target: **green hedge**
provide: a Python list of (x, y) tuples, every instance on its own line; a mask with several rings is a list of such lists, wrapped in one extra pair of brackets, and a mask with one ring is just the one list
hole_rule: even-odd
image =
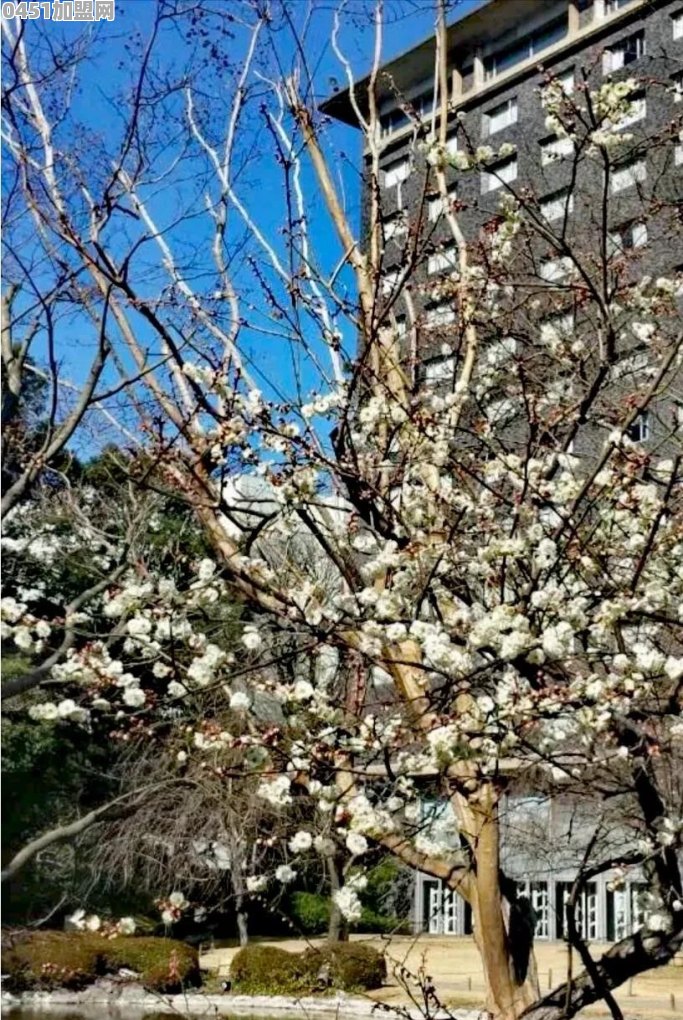
[(9, 976), (4, 986), (10, 990), (50, 989), (63, 988), (78, 989), (93, 983), (100, 976), (117, 973), (120, 968), (126, 968), (140, 974), (140, 983), (147, 989), (163, 993), (173, 992), (201, 983), (197, 950), (177, 940), (151, 937), (118, 937), (110, 940), (92, 933), (40, 931), (12, 942), (11, 936), (6, 939), (2, 951), (2, 972)]
[[(330, 897), (316, 893), (300, 891), (292, 894), (290, 912), (299, 930), (306, 935), (323, 935), (327, 933), (330, 916)], [(409, 920), (382, 913), (369, 906), (363, 905), (360, 920), (351, 925), (352, 930), (362, 933), (399, 934), (410, 934), (412, 930)]]
[(359, 942), (345, 942), (343, 943), (331, 943), (306, 950), (303, 954), (304, 963), (309, 971), (317, 976), (323, 967), (328, 966), (332, 987), (346, 991), (362, 991), (381, 987), (386, 978), (386, 964), (383, 954), (371, 947)]
[(386, 967), (383, 955), (374, 949), (361, 943), (331, 943), (317, 948), (308, 949), (301, 953), (292, 953), (275, 947), (263, 945), (249, 945), (238, 951), (231, 963), (230, 974), (235, 992), (242, 994), (307, 994), (325, 990), (326, 984), (318, 980), (323, 970), (329, 975), (329, 988), (347, 991), (360, 991), (380, 987), (386, 976)]
[(291, 899), (291, 914), (301, 932), (307, 935), (321, 935), (327, 933), (330, 917), (330, 898), (317, 893), (303, 891), (299, 891), (292, 894)]

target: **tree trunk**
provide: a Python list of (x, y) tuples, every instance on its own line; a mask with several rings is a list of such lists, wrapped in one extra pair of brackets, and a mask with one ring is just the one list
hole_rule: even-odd
[[(618, 987), (630, 978), (650, 969), (668, 964), (680, 949), (683, 942), (683, 931), (651, 932), (643, 930), (611, 947), (595, 964), (602, 985), (610, 990)], [(600, 991), (596, 989), (588, 973), (584, 971), (574, 979), (570, 987), (565, 983), (541, 998), (522, 1014), (525, 1020), (564, 1020), (573, 1017), (587, 1006), (600, 1001), (602, 997)]]
[(327, 935), (327, 941), (332, 942), (348, 941), (349, 933), (347, 924), (333, 897), (335, 893), (341, 888), (340, 871), (336, 858), (332, 854), (326, 858), (331, 894), (331, 907)]
[(243, 897), (239, 895), (236, 901), (236, 920), (240, 946), (244, 946), (248, 944), (249, 939), (248, 926), (248, 915), (244, 905)]
[(514, 883), (506, 881), (501, 871), (498, 808), (499, 793), (491, 783), (482, 786), (470, 801), (457, 793), (452, 798), (460, 831), (470, 845), (474, 867), (467, 883), (461, 884), (459, 890), (468, 900), (472, 910), (475, 940), (482, 959), (488, 993), (486, 1007), (497, 1020), (516, 1020), (540, 997), (533, 947), (533, 922), (516, 898)]

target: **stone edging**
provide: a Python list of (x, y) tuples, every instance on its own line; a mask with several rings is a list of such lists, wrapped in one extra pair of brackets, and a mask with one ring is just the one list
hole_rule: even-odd
[[(314, 1020), (333, 1016), (343, 1020), (376, 1020), (381, 1016), (391, 1017), (391, 1010), (362, 998), (341, 994), (324, 998), (316, 997), (221, 995), (202, 994), (195, 992), (177, 995), (154, 995), (135, 985), (112, 985), (111, 989), (95, 985), (82, 991), (27, 992), (19, 995), (3, 992), (1, 1004), (3, 1014), (19, 1008), (35, 1008), (57, 1015), (75, 1008), (83, 1012), (84, 1020), (90, 1015), (102, 1017), (102, 1006), (106, 1006), (112, 1020), (116, 1020), (118, 1011), (126, 1010), (126, 1020), (132, 1012), (142, 1018), (148, 1013), (168, 1011), (180, 1016), (198, 1017), (258, 1014), (262, 1017), (306, 1016)], [(454, 1020), (486, 1020), (487, 1014), (479, 1010), (455, 1010), (447, 1015)]]

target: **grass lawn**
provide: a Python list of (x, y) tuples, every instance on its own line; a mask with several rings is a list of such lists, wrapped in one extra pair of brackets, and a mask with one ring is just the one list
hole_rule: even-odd
[[(475, 945), (470, 937), (420, 935), (387, 937), (363, 935), (353, 936), (354, 940), (366, 941), (386, 952), (390, 979), (388, 985), (371, 995), (374, 1000), (395, 1004), (410, 1001), (393, 972), (402, 965), (414, 974), (423, 966), (433, 981), (442, 1002), (449, 1006), (475, 1007), (483, 1005), (484, 991), (483, 973)], [(647, 1020), (675, 1020), (683, 1016), (683, 965), (671, 965), (639, 976), (616, 991), (616, 997), (626, 1017)], [(536, 955), (541, 989), (545, 990), (562, 982), (567, 972), (567, 946), (563, 943), (537, 942)], [(226, 946), (203, 953), (201, 963), (202, 967), (227, 977), (231, 960), (238, 947)], [(292, 951), (299, 951), (320, 940), (278, 939), (271, 943)], [(592, 1007), (581, 1014), (587, 1017), (601, 1017), (609, 1015), (603, 1007)], [(591, 948), (596, 957), (606, 947), (596, 944)], [(574, 972), (580, 971), (579, 960), (574, 959)]]

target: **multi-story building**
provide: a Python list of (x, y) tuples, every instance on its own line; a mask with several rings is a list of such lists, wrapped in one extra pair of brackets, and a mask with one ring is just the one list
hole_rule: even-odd
[[(626, 253), (634, 273), (670, 276), (683, 271), (680, 228), (683, 193), (683, 146), (677, 133), (683, 111), (683, 0), (484, 0), (447, 27), (449, 107), (448, 149), (470, 153), (485, 144), (498, 153), (505, 142), (512, 147), (503, 158), (464, 174), (447, 169), (448, 190), (464, 233), (474, 244), (499, 209), (500, 198), (511, 187), (562, 237), (574, 239), (583, 231), (583, 248), (618, 259)], [(383, 66), (376, 77), (384, 257), (381, 289), (393, 324), (405, 337), (405, 363), (417, 385), (447, 386), (457, 373), (457, 315), (452, 296), (440, 297), (435, 283), (458, 263), (447, 217), (421, 144), (433, 129), (435, 42), (433, 35)], [(519, 793), (510, 796), (502, 816), (505, 867), (526, 893), (535, 909), (537, 938), (560, 938), (563, 933), (564, 904), (580, 861), (581, 818), (571, 801)], [(624, 125), (634, 142), (616, 152), (608, 174), (598, 160), (578, 160), (571, 141), (549, 130), (540, 92), (551, 76), (570, 95), (633, 75), (641, 82)], [(595, 335), (595, 326), (571, 286), (564, 286), (570, 270), (565, 255), (541, 233), (519, 264), (524, 284), (535, 294), (534, 316), (577, 334)], [(636, 874), (622, 884), (609, 872), (587, 885), (580, 907), (580, 922), (587, 939), (616, 939), (642, 923), (642, 878)], [(413, 920), (416, 930), (460, 934), (470, 931), (467, 906), (431, 876), (416, 876)], [(683, 396), (679, 379), (667, 396), (633, 424), (632, 440), (646, 442), (670, 436), (672, 415), (680, 417)], [(321, 107), (330, 116), (356, 126), (355, 104), (366, 114), (369, 78), (357, 82), (352, 99), (347, 90), (336, 94)], [(425, 245), (410, 291), (410, 316), (401, 292), (409, 240), (416, 221)], [(621, 377), (639, 371), (637, 351), (624, 350)]]

